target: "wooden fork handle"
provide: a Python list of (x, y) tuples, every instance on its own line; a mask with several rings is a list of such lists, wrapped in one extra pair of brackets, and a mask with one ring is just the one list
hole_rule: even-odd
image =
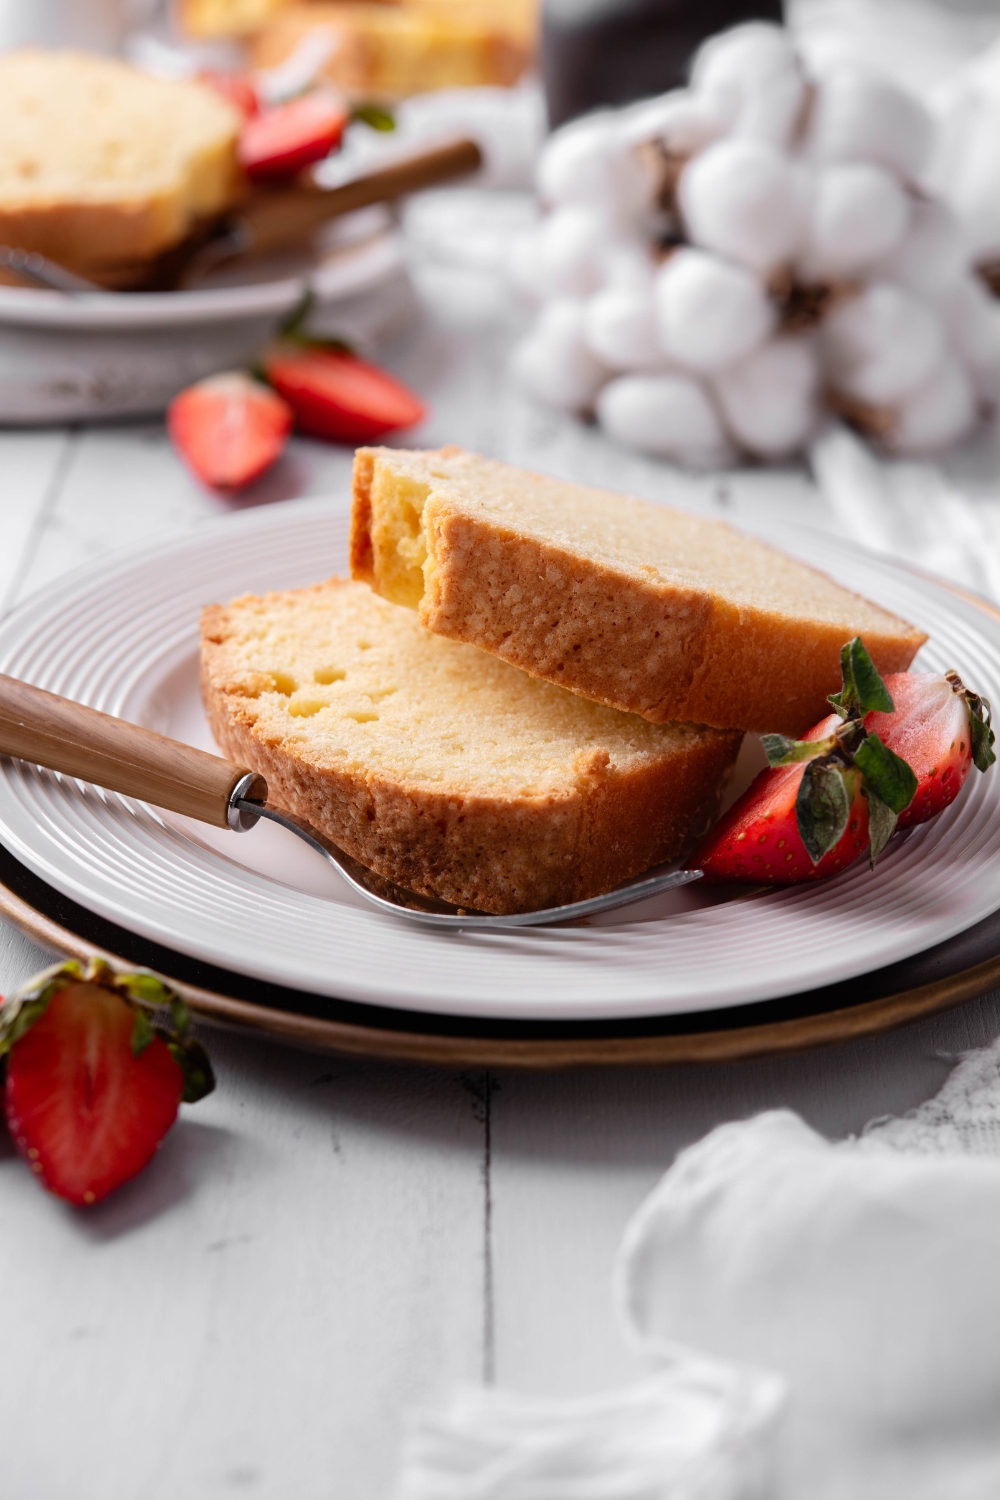
[(241, 795), (260, 803), (267, 799), (266, 782), (244, 767), (4, 675), (0, 674), (0, 752), (217, 826), (239, 828), (238, 814), (231, 812), (231, 798), (242, 781)]
[(237, 216), (236, 225), (252, 254), (260, 255), (299, 244), (329, 219), (377, 203), (389, 201), (476, 171), (484, 159), (476, 142), (463, 138), (413, 154), (333, 188), (324, 189), (302, 182), (283, 190), (260, 191)]

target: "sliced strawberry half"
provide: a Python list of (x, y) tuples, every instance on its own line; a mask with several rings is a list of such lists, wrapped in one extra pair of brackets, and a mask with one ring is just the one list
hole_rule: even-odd
[(872, 865), (897, 830), (931, 819), (955, 799), (973, 763), (984, 772), (995, 760), (989, 703), (966, 689), (957, 674), (894, 674), (883, 682), (858, 637), (842, 650), (843, 688), (830, 699), (837, 711), (796, 742), (779, 735), (763, 736), (770, 766), (707, 835), (691, 861), (708, 879), (764, 883), (789, 883), (832, 875), (869, 847)]
[(242, 113), (246, 120), (258, 114), (259, 101), (255, 87), (250, 77), (246, 73), (225, 71), (217, 69), (203, 69), (197, 75), (197, 80), (224, 97)]
[(294, 419), (290, 407), (273, 390), (239, 371), (210, 377), (190, 387), (175, 397), (168, 408), (167, 425), (171, 439), (195, 475), (207, 485), (228, 489), (244, 488), (269, 468), (283, 452)]
[[(47, 1190), (76, 1205), (94, 1204), (143, 1169), (175, 1120), (182, 1099), (194, 1101), (212, 1088), (211, 1069), (199, 1045), (187, 1033), (186, 1011), (176, 997), (149, 974), (118, 976), (98, 964), (85, 975), (77, 964), (66, 964), (46, 973), (3, 1004), (0, 1014), (0, 1051), (6, 1054), (5, 1110), (9, 1129), (22, 1156)], [(166, 1004), (174, 1014), (170, 1028), (154, 1024), (147, 1009)]]
[(315, 437), (351, 445), (362, 444), (389, 432), (413, 426), (427, 416), (425, 406), (407, 387), (383, 370), (342, 351), (290, 342), (274, 344), (263, 356), (262, 369), (269, 382), (293, 409), (297, 429)]
[[(748, 789), (710, 831), (690, 862), (703, 870), (707, 880), (765, 884), (781, 884), (822, 879), (835, 874), (854, 861), (869, 845), (868, 803), (860, 771), (847, 771), (849, 813), (846, 828), (836, 844), (814, 863), (805, 846), (798, 827), (797, 802), (806, 765), (802, 763), (766, 769), (759, 774)], [(803, 744), (827, 740), (841, 721), (834, 713), (814, 726), (803, 738)]]
[(315, 91), (288, 102), (263, 109), (247, 121), (241, 132), (238, 144), (238, 160), (251, 180), (269, 182), (287, 180), (326, 157), (340, 142), (349, 119), (349, 111), (340, 99), (326, 91)]
[(944, 674), (912, 673), (891, 674), (885, 681), (895, 706), (894, 713), (868, 713), (864, 721), (867, 731), (879, 734), (885, 744), (909, 763), (919, 783), (912, 802), (898, 817), (899, 830), (925, 822), (937, 815), (957, 797), (975, 760), (984, 771), (994, 760), (989, 704), (966, 689), (956, 672)]

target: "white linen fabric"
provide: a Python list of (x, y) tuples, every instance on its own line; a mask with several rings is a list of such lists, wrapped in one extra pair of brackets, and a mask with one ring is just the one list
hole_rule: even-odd
[(441, 1411), (416, 1418), (406, 1446), (396, 1500), (796, 1500), (993, 1500), (1000, 1490), (1000, 1040), (963, 1058), (937, 1096), (906, 1116), (873, 1121), (859, 1137), (831, 1144), (788, 1110), (721, 1126), (681, 1154), (627, 1226), (614, 1270), (614, 1294), (624, 1335), (660, 1366), (658, 1374), (623, 1391), (572, 1401), (545, 1401), (494, 1390), (465, 1388)]
[(470, 1386), (458, 1389), (442, 1411), (420, 1415), (411, 1426), (395, 1500), (669, 1500), (768, 1500), (774, 1423), (784, 1399), (784, 1383), (779, 1378), (692, 1356), (631, 1387), (582, 1399), (547, 1400)]

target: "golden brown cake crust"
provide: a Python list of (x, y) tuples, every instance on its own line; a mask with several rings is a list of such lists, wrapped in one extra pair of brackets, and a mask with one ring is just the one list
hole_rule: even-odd
[[(215, 740), (228, 756), (266, 776), (272, 800), (314, 824), (349, 853), (390, 880), (466, 907), (492, 912), (528, 910), (578, 900), (612, 888), (621, 881), (688, 849), (713, 819), (742, 735), (680, 726), (663, 731), (662, 748), (616, 765), (598, 742), (584, 743), (556, 784), (535, 791), (498, 786), (477, 791), (324, 756), (301, 732), (300, 721), (282, 716), (267, 670), (254, 671), (242, 643), (247, 639), (247, 613), (319, 605), (337, 613), (338, 594), (361, 586), (335, 579), (314, 588), (206, 608), (202, 620), (202, 692)], [(420, 629), (407, 610), (395, 612)]]
[[(906, 670), (926, 637), (921, 631), (841, 588), (821, 574), (724, 525), (631, 499), (523, 473), (523, 484), (567, 491), (565, 517), (554, 533), (518, 516), (516, 506), (492, 506), (475, 483), (513, 486), (516, 470), (451, 448), (425, 454), (361, 448), (355, 460), (351, 571), (384, 594), (409, 603), (394, 588), (373, 539), (373, 494), (396, 472), (423, 486), (422, 539), (427, 555), (418, 607), (421, 623), (436, 633), (480, 647), (529, 672), (603, 703), (661, 722), (675, 719), (763, 732), (801, 733), (826, 712), (826, 696), (840, 686), (839, 653), (845, 641), (859, 632), (882, 674)], [(734, 547), (744, 548), (756, 573), (756, 597), (719, 586), (691, 569), (625, 564), (596, 546), (574, 542), (574, 497), (605, 512), (610, 533), (623, 515), (637, 527), (645, 514), (660, 546), (670, 548), (666, 527), (676, 526), (680, 547), (696, 554), (700, 537), (728, 552), (731, 572)], [(825, 597), (827, 618), (811, 613), (806, 599), (791, 609), (776, 585), (769, 601), (766, 576), (770, 568), (802, 596), (812, 586)]]

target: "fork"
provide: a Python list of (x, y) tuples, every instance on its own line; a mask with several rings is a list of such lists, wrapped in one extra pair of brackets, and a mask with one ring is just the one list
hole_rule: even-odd
[(390, 915), (437, 928), (486, 930), (548, 925), (570, 921), (633, 904), (701, 878), (699, 870), (679, 870), (640, 879), (593, 898), (542, 910), (500, 915), (467, 910), (399, 886), (366, 867), (306, 821), (270, 803), (265, 778), (250, 769), (0, 673), (0, 755), (11, 756), (236, 833), (248, 832), (263, 818), (292, 832), (325, 858), (353, 890), (370, 905)]

